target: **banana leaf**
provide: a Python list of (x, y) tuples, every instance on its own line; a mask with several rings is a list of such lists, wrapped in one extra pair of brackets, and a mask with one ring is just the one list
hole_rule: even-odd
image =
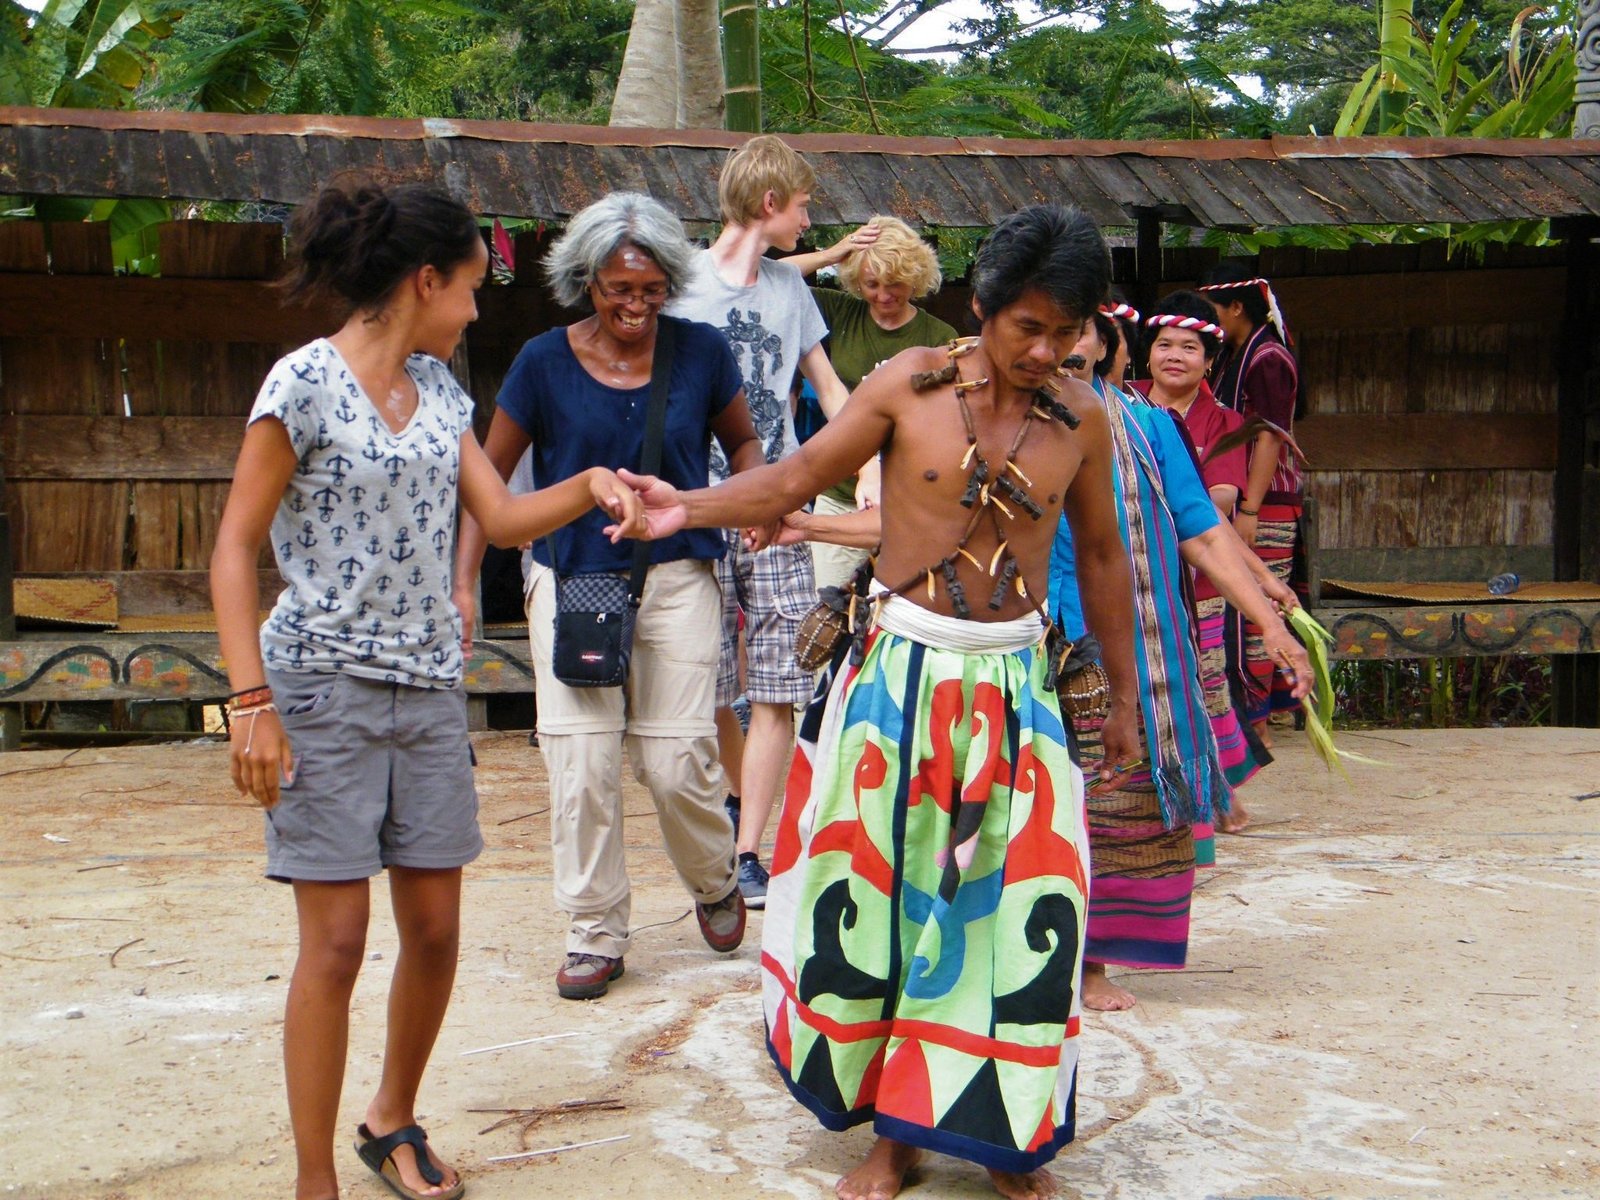
[(1333, 636), (1303, 608), (1295, 607), (1285, 615), (1291, 629), (1305, 646), (1312, 666), (1314, 681), (1312, 691), (1301, 700), (1306, 720), (1306, 731), (1312, 747), (1330, 770), (1336, 767), (1348, 782), (1350, 778), (1344, 760), (1378, 766), (1390, 764), (1340, 748), (1335, 744), (1330, 730), (1334, 712), (1334, 696), (1328, 651)]

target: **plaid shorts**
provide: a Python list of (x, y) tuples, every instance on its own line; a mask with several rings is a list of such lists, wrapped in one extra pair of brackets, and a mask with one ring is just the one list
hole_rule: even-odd
[(792, 705), (808, 702), (814, 687), (814, 675), (801, 669), (794, 659), (795, 636), (801, 619), (817, 602), (810, 551), (806, 545), (774, 546), (753, 554), (745, 549), (737, 532), (725, 531), (729, 551), (717, 564), (722, 593), (722, 642), (716, 700), (719, 707), (730, 705), (739, 695), (739, 614), (743, 611), (746, 661), (744, 694), (753, 702)]

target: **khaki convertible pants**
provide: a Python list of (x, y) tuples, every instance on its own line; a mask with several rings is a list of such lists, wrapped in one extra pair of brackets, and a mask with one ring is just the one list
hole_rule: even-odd
[(555, 901), (570, 916), (567, 951), (621, 957), (629, 944), (630, 890), (625, 861), (621, 783), (624, 746), (636, 778), (653, 796), (666, 850), (688, 891), (698, 903), (722, 900), (736, 884), (733, 832), (721, 802), (725, 784), (718, 764), (713, 709), (720, 640), (720, 593), (711, 562), (681, 560), (653, 566), (648, 574), (635, 629), (629, 678), (623, 688), (569, 688), (551, 674), (556, 589), (554, 572), (534, 562), (528, 581), (527, 610), (537, 692), (540, 744), (549, 777)]

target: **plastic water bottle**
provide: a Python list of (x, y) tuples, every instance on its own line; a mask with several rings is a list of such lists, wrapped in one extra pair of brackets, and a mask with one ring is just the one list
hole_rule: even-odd
[(1520, 577), (1516, 573), (1507, 572), (1496, 575), (1488, 580), (1486, 586), (1489, 593), (1495, 596), (1501, 596), (1513, 593), (1520, 587)]

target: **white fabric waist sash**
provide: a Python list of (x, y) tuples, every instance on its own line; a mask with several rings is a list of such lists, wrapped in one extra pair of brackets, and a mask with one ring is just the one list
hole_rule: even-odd
[[(1043, 621), (1036, 612), (1003, 622), (983, 622), (961, 619), (932, 612), (901, 596), (893, 595), (880, 603), (876, 624), (886, 631), (936, 649), (975, 654), (1012, 653), (1039, 643), (1044, 631)], [(888, 590), (874, 581), (873, 593), (882, 593)]]

